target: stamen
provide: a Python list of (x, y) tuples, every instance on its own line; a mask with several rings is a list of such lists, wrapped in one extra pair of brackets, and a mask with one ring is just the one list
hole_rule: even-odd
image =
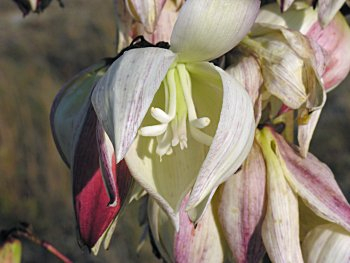
[(155, 125), (143, 127), (139, 130), (139, 134), (143, 136), (158, 136), (162, 134), (166, 131), (167, 127), (167, 124), (158, 124), (160, 125)]
[(192, 125), (197, 128), (201, 129), (207, 127), (210, 123), (210, 119), (207, 117), (201, 117), (203, 118), (199, 118), (191, 121), (191, 125)]
[(190, 132), (193, 138), (197, 141), (208, 146), (210, 146), (212, 142), (213, 138), (205, 133), (196, 128), (192, 126), (190, 126)]
[(170, 116), (162, 110), (160, 108), (156, 108), (152, 107), (151, 110), (151, 114), (153, 118), (162, 123), (169, 123), (171, 120)]

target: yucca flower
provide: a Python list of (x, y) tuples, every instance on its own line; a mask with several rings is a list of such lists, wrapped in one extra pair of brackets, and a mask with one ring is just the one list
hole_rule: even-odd
[(257, 14), (260, 2), (255, 0), (243, 1), (228, 1), (191, 0), (185, 2), (180, 12), (171, 36), (170, 49), (152, 48), (134, 49), (126, 52), (114, 62), (97, 84), (92, 95), (92, 102), (98, 118), (111, 141), (115, 150), (117, 164), (124, 158), (133, 177), (158, 203), (170, 217), (175, 226), (179, 226), (179, 211), (183, 198), (191, 190), (186, 209), (194, 220), (199, 218), (217, 187), (237, 170), (247, 156), (253, 141), (255, 125), (251, 101), (243, 87), (234, 79), (221, 69), (207, 62), (222, 55), (234, 47), (248, 32)]

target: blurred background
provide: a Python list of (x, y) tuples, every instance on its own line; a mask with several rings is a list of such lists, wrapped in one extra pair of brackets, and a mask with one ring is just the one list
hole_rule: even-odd
[[(19, 10), (12, 1), (0, 1), (0, 229), (7, 229), (15, 226), (22, 221), (30, 223), (39, 237), (52, 243), (61, 251), (75, 262), (161, 262), (154, 258), (148, 244), (142, 248), (140, 254), (135, 253), (141, 233), (137, 220), (137, 208), (135, 204), (120, 221), (108, 252), (101, 250), (97, 258), (80, 249), (76, 240), (76, 233), (71, 191), (71, 180), (69, 172), (57, 152), (52, 139), (49, 126), (49, 113), (51, 104), (55, 95), (63, 84), (81, 70), (102, 58), (115, 55), (115, 24), (113, 1), (76, 0), (64, 2), (65, 8), (60, 8), (57, 2), (53, 1), (48, 9), (39, 15), (31, 14), (24, 18)], [(311, 146), (311, 151), (330, 166), (346, 196), (350, 200), (350, 133), (350, 76), (344, 83), (330, 94)], [(22, 262), (59, 262), (56, 258), (42, 249), (25, 242)]]

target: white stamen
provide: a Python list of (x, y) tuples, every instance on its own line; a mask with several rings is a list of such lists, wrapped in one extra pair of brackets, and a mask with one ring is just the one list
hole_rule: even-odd
[(213, 138), (205, 133), (192, 126), (190, 126), (190, 132), (193, 138), (197, 141), (208, 146), (210, 146), (212, 142)]
[(139, 130), (139, 134), (143, 136), (158, 136), (162, 134), (166, 131), (168, 125), (166, 124), (158, 124), (160, 125), (155, 125), (143, 127)]
[(151, 114), (153, 118), (162, 123), (169, 123), (171, 120), (170, 116), (165, 112), (159, 108), (156, 108), (152, 107), (151, 110)]
[(190, 124), (197, 128), (201, 129), (207, 127), (210, 123), (210, 119), (207, 117), (201, 117), (203, 118), (198, 118), (194, 120), (193, 120), (189, 123), (192, 123)]

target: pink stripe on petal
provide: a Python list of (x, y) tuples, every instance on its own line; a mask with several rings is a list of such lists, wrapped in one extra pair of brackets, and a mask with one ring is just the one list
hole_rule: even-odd
[(296, 150), (289, 146), (281, 136), (276, 133), (273, 133), (275, 139), (278, 144), (281, 159), (285, 162), (286, 168), (285, 174), (288, 181), (294, 190), (304, 201), (311, 209), (315, 213), (319, 216), (329, 221), (339, 224), (349, 231), (350, 231), (350, 206), (339, 187), (331, 170), (323, 163), (311, 154), (308, 154), (305, 159), (301, 157)]

